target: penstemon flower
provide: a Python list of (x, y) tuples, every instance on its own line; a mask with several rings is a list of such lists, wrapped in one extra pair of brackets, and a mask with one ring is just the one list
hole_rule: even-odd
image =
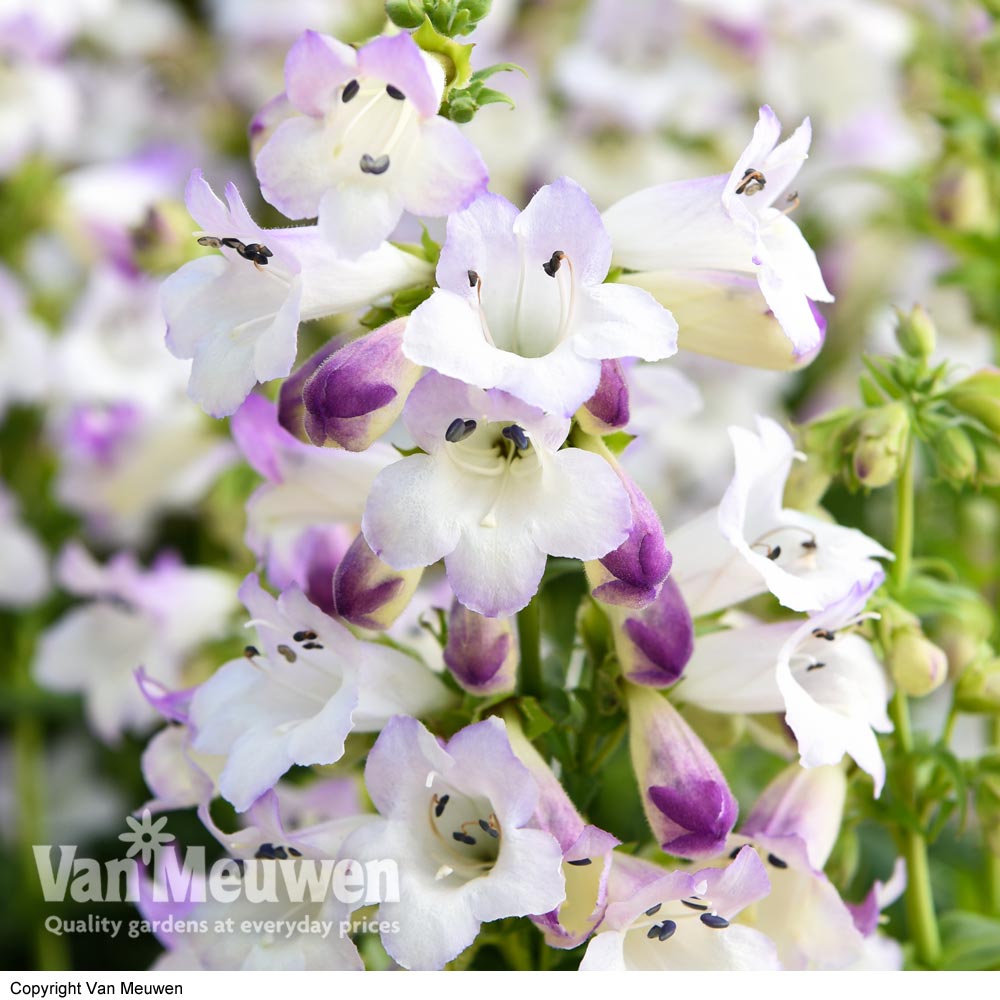
[(500, 195), (483, 195), (464, 211), (451, 216), (437, 269), (438, 290), (409, 317), (402, 348), (410, 360), (478, 387), (502, 389), (547, 412), (569, 416), (593, 394), (601, 381), (602, 360), (632, 356), (654, 361), (675, 353), (677, 326), (670, 314), (643, 291), (605, 282), (611, 263), (611, 244), (600, 217), (585, 191), (569, 178), (563, 178), (539, 190), (522, 213)]
[(442, 66), (418, 48), (407, 33), (377, 38), (357, 51), (332, 37), (308, 30), (292, 47), (285, 64), (286, 97), (295, 115), (280, 124), (255, 158), (263, 195), (289, 218), (318, 218), (320, 233), (339, 254), (353, 258), (375, 249), (389, 236), (404, 210), (417, 215), (442, 216), (460, 209), (486, 188), (487, 171), (477, 151), (453, 123), (437, 116), (444, 86)]

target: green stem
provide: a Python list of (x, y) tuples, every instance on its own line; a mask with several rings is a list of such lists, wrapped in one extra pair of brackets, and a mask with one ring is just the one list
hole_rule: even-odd
[[(986, 845), (987, 869), (987, 897), (990, 910), (995, 915), (1000, 916), (1000, 855), (991, 849), (988, 841)], [(991, 731), (991, 747), (1000, 749), (1000, 717), (993, 717)]]
[[(902, 847), (908, 870), (908, 879), (905, 901), (908, 922), (918, 958), (923, 965), (934, 968), (939, 961), (941, 946), (934, 905), (926, 840), (922, 829), (909, 827), (902, 831)], [(905, 590), (911, 568), (913, 553), (915, 492), (914, 475), (914, 444), (912, 430), (907, 441), (896, 492), (895, 559), (892, 570), (892, 578), (897, 596)], [(907, 697), (901, 690), (897, 690), (890, 705), (895, 728), (897, 745), (904, 759), (901, 794), (913, 815), (917, 816), (917, 777), (912, 756), (914, 744)]]
[(517, 616), (517, 621), (520, 656), (520, 673), (521, 691), (523, 695), (540, 698), (544, 691), (541, 668), (541, 639), (540, 600), (537, 595)]

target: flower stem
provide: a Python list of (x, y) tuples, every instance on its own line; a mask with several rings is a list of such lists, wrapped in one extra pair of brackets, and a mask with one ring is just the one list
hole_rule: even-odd
[(517, 616), (517, 621), (520, 657), (520, 675), (521, 691), (523, 695), (539, 698), (543, 692), (541, 668), (541, 639), (540, 600), (537, 595)]
[[(988, 904), (991, 912), (995, 915), (1000, 916), (1000, 855), (991, 849), (991, 845), (988, 840), (986, 844), (987, 872), (987, 878), (988, 882), (987, 891)], [(1000, 747), (1000, 717), (995, 717), (992, 721), (990, 745), (995, 748)]]
[[(907, 918), (918, 958), (923, 965), (934, 968), (940, 958), (940, 939), (934, 905), (926, 840), (922, 829), (911, 827), (903, 830), (902, 847), (907, 866), (908, 880), (905, 901)], [(911, 569), (913, 551), (915, 494), (914, 473), (914, 445), (912, 430), (908, 436), (899, 478), (896, 489), (895, 560), (892, 571), (892, 578), (897, 596), (904, 591)], [(917, 777), (912, 756), (914, 745), (908, 702), (905, 693), (898, 689), (893, 696), (891, 711), (896, 733), (897, 745), (904, 758), (901, 794), (915, 816), (917, 812)]]

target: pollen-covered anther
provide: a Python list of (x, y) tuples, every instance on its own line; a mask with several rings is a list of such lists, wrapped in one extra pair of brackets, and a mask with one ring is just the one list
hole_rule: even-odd
[(753, 195), (763, 190), (766, 185), (766, 179), (763, 173), (755, 168), (749, 167), (745, 171), (741, 180), (735, 189), (735, 193), (739, 195)]
[(378, 157), (372, 157), (370, 154), (366, 153), (360, 157), (359, 166), (362, 173), (378, 176), (383, 174), (389, 169), (390, 163), (389, 155), (385, 154)]
[(530, 445), (529, 439), (524, 429), (517, 424), (512, 424), (502, 428), (501, 433), (504, 438), (513, 442), (516, 448), (520, 450), (526, 450)]
[(473, 434), (477, 427), (477, 422), (473, 419), (455, 418), (449, 425), (445, 433), (445, 439), (450, 443), (458, 443), (464, 440)]

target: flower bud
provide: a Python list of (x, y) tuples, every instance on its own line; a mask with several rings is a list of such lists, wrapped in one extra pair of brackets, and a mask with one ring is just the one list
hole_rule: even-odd
[(947, 394), (947, 398), (957, 409), (979, 421), (993, 436), (1000, 436), (1000, 369), (984, 369), (954, 386)]
[(955, 704), (958, 710), (975, 713), (1000, 713), (1000, 657), (992, 656), (985, 656), (967, 666), (961, 675), (955, 690)]
[(975, 481), (977, 486), (995, 486), (1000, 485), (1000, 443), (981, 434), (973, 435), (976, 454), (977, 471)]
[(363, 536), (360, 532), (338, 565), (333, 578), (333, 598), (337, 615), (356, 626), (373, 630), (384, 630), (391, 626), (408, 604), (420, 581), (423, 572), (422, 568), (399, 571), (391, 568), (374, 554)]
[(457, 124), (466, 124), (473, 119), (478, 109), (478, 105), (474, 97), (467, 93), (453, 95), (448, 104), (448, 117)]
[(309, 442), (305, 427), (306, 413), (303, 398), (303, 392), (306, 384), (324, 362), (345, 346), (346, 340), (342, 337), (335, 337), (309, 357), (302, 365), (283, 381), (279, 392), (277, 417), (279, 425), (302, 442)]
[(921, 305), (916, 305), (907, 313), (897, 310), (896, 338), (902, 350), (908, 355), (916, 359), (925, 359), (934, 352), (936, 344), (936, 328), (928, 312)]
[(630, 730), (630, 751), (648, 822), (663, 850), (681, 857), (714, 856), (722, 851), (736, 819), (738, 806), (712, 756), (670, 703), (659, 692), (628, 684), (627, 695)]
[(904, 693), (913, 697), (922, 697), (937, 689), (947, 678), (948, 666), (946, 654), (940, 648), (926, 638), (917, 626), (906, 626), (893, 632), (888, 652), (887, 665), (895, 683)]
[(425, 17), (424, 4), (421, 0), (387, 0), (385, 7), (386, 13), (390, 21), (401, 28), (412, 29), (419, 27), (423, 22)]
[(692, 619), (678, 587), (669, 577), (664, 583), (656, 599), (644, 609), (634, 611), (616, 608), (609, 609), (616, 651), (623, 675), (633, 683), (658, 688), (667, 687), (677, 681), (693, 652), (694, 636)]
[(456, 600), (453, 604), (449, 615), (447, 643), (443, 652), (444, 662), (459, 685), (469, 693), (480, 696), (501, 694), (514, 691), (518, 661), (518, 648), (511, 619), (499, 617), (489, 618), (468, 609)]
[(625, 427), (629, 423), (630, 415), (628, 387), (623, 366), (618, 359), (608, 359), (601, 362), (601, 377), (594, 395), (586, 401), (576, 415), (576, 419), (581, 428), (589, 434), (603, 436)]
[(396, 421), (409, 393), (421, 373), (421, 368), (405, 357), (401, 348), (406, 319), (398, 319), (344, 346), (320, 365), (304, 386), (305, 427), (311, 441), (319, 446), (329, 442), (350, 451), (364, 451)]
[(861, 419), (856, 427), (857, 435), (852, 458), (852, 474), (857, 483), (868, 488), (878, 488), (889, 484), (897, 477), (909, 430), (909, 414), (903, 403), (895, 402), (868, 411)]
[(626, 490), (631, 508), (632, 522), (626, 539), (621, 545), (598, 560), (586, 562), (585, 566), (594, 597), (605, 604), (620, 605), (638, 609), (646, 607), (654, 601), (672, 566), (672, 556), (666, 547), (662, 525), (658, 516), (645, 495), (617, 463), (613, 462), (613, 466)]
[(976, 470), (976, 455), (974, 446), (968, 434), (959, 427), (953, 426), (947, 428), (938, 436), (933, 445), (938, 471), (943, 478), (957, 485), (963, 483), (972, 478)]

